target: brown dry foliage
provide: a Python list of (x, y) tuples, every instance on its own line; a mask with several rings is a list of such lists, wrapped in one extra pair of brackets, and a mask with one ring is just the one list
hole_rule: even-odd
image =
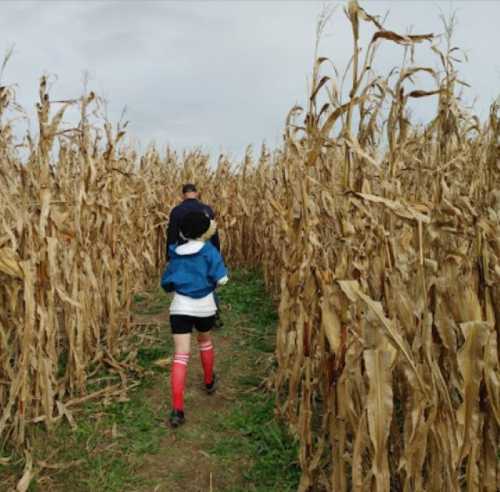
[[(371, 66), (377, 38), (401, 42), (403, 36), (373, 35), (364, 63), (353, 62), (353, 85), (347, 102), (339, 102), (321, 119), (313, 102), (322, 79), (317, 73), (311, 89), (312, 99), (302, 136), (289, 131), (284, 155), (275, 166), (282, 193), (268, 192), (277, 203), (272, 208), (274, 230), (263, 247), (275, 251), (264, 265), (267, 279), (280, 291), (280, 324), (277, 337), (278, 370), (274, 382), (282, 398), (281, 411), (300, 438), (300, 460), (303, 471), (300, 490), (416, 491), (425, 490), (499, 490), (500, 464), (497, 456), (499, 439), (500, 215), (500, 141), (499, 108), (493, 105), (489, 121), (484, 126), (462, 109), (455, 94), (458, 81), (450, 45), (444, 52), (432, 45), (443, 63), (442, 74), (414, 65), (408, 56), (395, 76), (381, 79), (356, 66)], [(430, 124), (421, 128), (412, 126), (407, 111), (408, 98), (438, 96), (438, 114)], [(407, 90), (412, 74), (425, 71), (437, 81), (434, 91)], [(348, 9), (357, 47), (358, 22), (373, 20), (353, 0)], [(387, 103), (386, 131), (387, 151), (379, 137), (383, 98)], [(433, 39), (427, 36), (403, 37), (407, 44)], [(354, 109), (358, 119), (356, 132), (351, 129)], [(337, 132), (331, 131), (341, 117)]]
[[(320, 75), (327, 59), (317, 57), (304, 123), (296, 123), (302, 108), (293, 108), (288, 117), (283, 148), (271, 154), (264, 147), (255, 165), (250, 150), (243, 164), (234, 169), (222, 155), (215, 170), (209, 169), (207, 157), (199, 152), (161, 156), (153, 148), (140, 158), (130, 149), (117, 150), (121, 134), (107, 126), (107, 144), (102, 148), (85, 116), (93, 95), (81, 99), (82, 121), (77, 133), (64, 137), (55, 163), (49, 153), (58, 132), (58, 116), (49, 117), (51, 104), (42, 80), (39, 111), (40, 137), (26, 164), (22, 166), (10, 141), (9, 124), (0, 127), (0, 301), (0, 437), (23, 444), (28, 422), (43, 422), (48, 426), (62, 417), (70, 418), (70, 407), (83, 399), (94, 370), (104, 364), (122, 375), (121, 383), (96, 396), (125, 391), (129, 357), (130, 305), (133, 292), (157, 283), (164, 256), (164, 225), (181, 181), (197, 181), (206, 200), (216, 205), (225, 253), (233, 265), (262, 266), (269, 291), (278, 296), (280, 321), (277, 336), (277, 369), (271, 380), (279, 398), (279, 411), (300, 441), (301, 490), (368, 491), (499, 490), (500, 478), (498, 451), (500, 416), (499, 335), (500, 319), (500, 109), (494, 105), (484, 125), (462, 108), (456, 95), (459, 82), (453, 63), (455, 48), (431, 45), (442, 64), (441, 73), (413, 63), (414, 43), (434, 43), (432, 34), (405, 36), (384, 29), (378, 20), (351, 1), (346, 12), (353, 27), (355, 53), (349, 68), (353, 84), (345, 101), (335, 76)], [(391, 41), (404, 46), (404, 62), (387, 77), (376, 76), (371, 69), (378, 45)], [(413, 126), (408, 115), (409, 99), (437, 97), (437, 116), (426, 126)], [(359, 28), (364, 22), (376, 28), (362, 61), (359, 49)], [(435, 81), (434, 91), (411, 88), (416, 74), (425, 74)], [(3, 89), (0, 99), (4, 109), (9, 102), (8, 89)]]

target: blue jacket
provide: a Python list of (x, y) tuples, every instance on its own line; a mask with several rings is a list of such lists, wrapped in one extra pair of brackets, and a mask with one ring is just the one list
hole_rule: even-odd
[(169, 251), (170, 260), (161, 280), (161, 285), (164, 290), (168, 292), (174, 291), (180, 294), (196, 299), (202, 298), (213, 292), (217, 286), (217, 282), (228, 275), (227, 269), (219, 252), (211, 242), (207, 241), (199, 250), (191, 254), (178, 254), (176, 245), (170, 246)]

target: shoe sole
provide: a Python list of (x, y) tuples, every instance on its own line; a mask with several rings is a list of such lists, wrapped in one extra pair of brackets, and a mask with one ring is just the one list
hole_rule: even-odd
[(216, 392), (218, 385), (218, 377), (216, 376), (214, 376), (214, 383), (211, 389), (209, 389), (205, 387), (205, 390), (208, 395), (211, 395)]
[(185, 420), (181, 420), (183, 421), (175, 422), (169, 421), (169, 426), (172, 428), (176, 428), (184, 424), (185, 422)]

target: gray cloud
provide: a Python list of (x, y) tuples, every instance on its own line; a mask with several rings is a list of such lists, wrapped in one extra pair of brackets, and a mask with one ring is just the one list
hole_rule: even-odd
[[(323, 2), (252, 1), (188, 2), (158, 1), (84, 1), (1, 2), (3, 15), (0, 21), (0, 50), (16, 43), (16, 53), (7, 70), (5, 82), (18, 82), (18, 102), (31, 109), (37, 98), (37, 81), (42, 73), (58, 74), (52, 89), (52, 97), (67, 98), (81, 94), (83, 71), (89, 70), (91, 87), (108, 99), (110, 117), (117, 120), (125, 104), (131, 121), (130, 132), (144, 143), (153, 139), (162, 144), (167, 142), (177, 147), (201, 145), (214, 153), (226, 149), (239, 156), (248, 143), (259, 145), (264, 139), (273, 146), (279, 142), (285, 116), (292, 104), (305, 101), (307, 79), (312, 64), (315, 24)], [(448, 13), (450, 7), (458, 9), (459, 23), (456, 32), (456, 43), (467, 50), (470, 61), (462, 69), (464, 79), (472, 85), (466, 100), (478, 97), (477, 109), (485, 117), (489, 103), (500, 93), (497, 21), (500, 17), (500, 3), (492, 1), (407, 1), (403, 2), (365, 1), (362, 5), (372, 14), (391, 10), (387, 26), (402, 33), (411, 25), (414, 32), (442, 32), (439, 12)], [(349, 27), (339, 7), (321, 44), (321, 54), (330, 57), (340, 69), (347, 63), (352, 51)], [(386, 69), (400, 62), (402, 49), (387, 43), (380, 48), (379, 68)], [(435, 66), (437, 61), (425, 47), (418, 47), (417, 61)], [(423, 119), (431, 112), (431, 101), (416, 110)]]

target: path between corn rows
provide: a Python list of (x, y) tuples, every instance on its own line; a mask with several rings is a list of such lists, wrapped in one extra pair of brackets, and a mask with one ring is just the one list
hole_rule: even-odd
[[(189, 367), (185, 398), (186, 424), (175, 430), (170, 430), (161, 438), (159, 452), (144, 457), (144, 461), (137, 473), (148, 483), (137, 490), (161, 492), (225, 490), (229, 491), (246, 490), (242, 475), (249, 465), (242, 457), (232, 456), (228, 463), (213, 454), (211, 449), (226, 437), (220, 434), (228, 431), (218, 429), (217, 421), (231, 411), (242, 390), (238, 379), (250, 371), (254, 373), (254, 367), (250, 367), (249, 354), (241, 349), (238, 327), (226, 321), (225, 326), (213, 333), (216, 350), (216, 370), (220, 377), (220, 385), (216, 394), (208, 396), (202, 389), (203, 376), (196, 341), (192, 340), (192, 352)], [(169, 408), (169, 373), (167, 371), (155, 376), (153, 386), (144, 393), (159, 421), (168, 428), (166, 424)], [(255, 390), (247, 387), (244, 391)]]
[[(295, 452), (287, 436), (276, 423), (265, 429), (272, 419), (273, 397), (260, 388), (272, 361), (275, 336), (276, 314), (264, 290), (260, 277), (243, 272), (235, 275), (233, 282), (221, 291), (224, 326), (213, 333), (216, 353), (216, 370), (220, 379), (220, 385), (216, 394), (208, 396), (203, 390), (203, 379), (197, 344), (193, 336), (185, 399), (186, 424), (175, 430), (169, 430), (162, 436), (157, 454), (146, 455), (138, 473), (149, 485), (135, 490), (163, 492), (192, 491), (286, 491), (294, 488), (285, 469), (283, 481), (275, 476), (283, 466), (288, 469), (288, 461), (295, 459)], [(148, 399), (157, 418), (165, 423), (169, 408), (169, 370), (155, 376), (154, 382), (143, 395)], [(257, 473), (247, 473), (255, 463), (255, 451), (262, 453), (269, 462), (260, 463)], [(261, 436), (252, 442), (252, 432), (276, 433), (275, 443)], [(158, 315), (163, 322), (168, 315), (166, 308)], [(169, 340), (168, 325), (165, 325), (164, 335)], [(242, 425), (238, 429), (238, 417)], [(274, 456), (279, 462), (273, 463)]]
[[(176, 430), (170, 429), (167, 424), (170, 402), (169, 374), (173, 348), (168, 323), (169, 298), (160, 290), (137, 296), (134, 302), (134, 324), (138, 339), (132, 345), (138, 348), (137, 361), (143, 368), (139, 386), (128, 393), (128, 401), (96, 401), (75, 410), (76, 429), (71, 429), (65, 421), (52, 432), (47, 432), (42, 425), (31, 428), (30, 440), (36, 471), (28, 492), (243, 492), (288, 492), (296, 489), (298, 480), (297, 448), (283, 426), (274, 418), (274, 396), (263, 388), (263, 383), (272, 366), (277, 318), (273, 304), (265, 292), (261, 276), (251, 272), (235, 271), (230, 283), (221, 289), (223, 328), (215, 331), (216, 370), (220, 379), (219, 390), (213, 395), (205, 395), (202, 384), (202, 372), (196, 340), (193, 340), (185, 399), (186, 424)], [(23, 472), (22, 455), (13, 455), (9, 466), (0, 466), (0, 491), (13, 491)], [(104, 372), (102, 378), (117, 377)], [(158, 360), (168, 362), (159, 367)], [(40, 465), (44, 462), (58, 466)]]

